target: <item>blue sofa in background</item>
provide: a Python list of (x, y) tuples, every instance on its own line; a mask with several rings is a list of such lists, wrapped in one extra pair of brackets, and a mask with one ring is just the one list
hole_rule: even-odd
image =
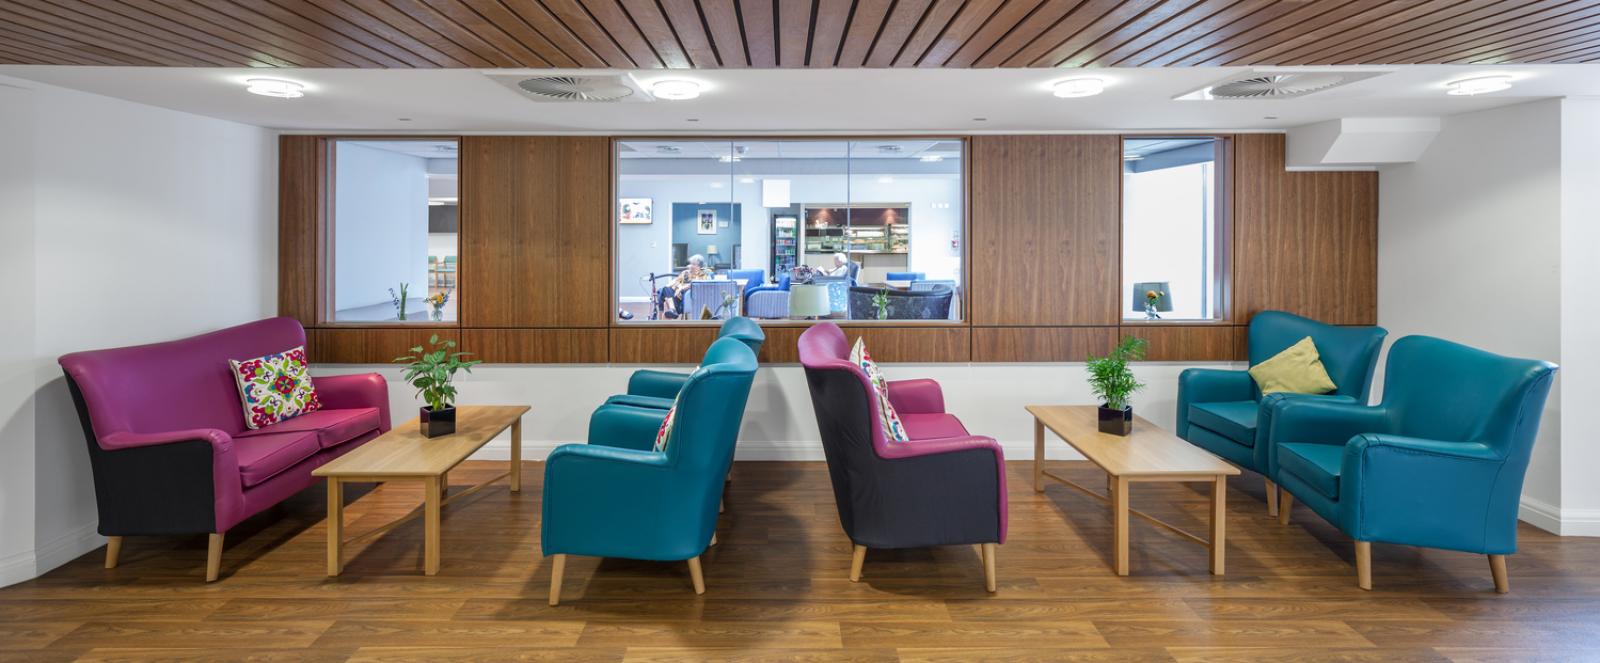
[[(626, 394), (613, 395), (607, 399), (606, 404), (617, 404), (661, 410), (669, 409), (689, 377), (690, 374), (648, 369), (642, 369), (634, 372), (630, 378)], [(747, 317), (735, 317), (727, 320), (720, 327), (718, 338), (733, 338), (745, 344), (753, 353), (758, 354), (765, 340), (764, 332), (757, 323)]]
[(1359, 587), (1371, 589), (1371, 542), (1379, 542), (1447, 549), (1488, 555), (1497, 592), (1509, 591), (1504, 556), (1516, 552), (1516, 529), (1521, 490), (1547, 396), (1557, 367), (1549, 362), (1505, 357), (1433, 337), (1409, 336), (1395, 342), (1388, 354), (1382, 400), (1377, 406), (1296, 398), (1276, 406), (1270, 440), (1276, 456), (1281, 522), (1287, 524), (1295, 498), (1355, 539)]
[(1272, 394), (1264, 397), (1247, 370), (1188, 369), (1180, 373), (1175, 433), (1180, 437), (1235, 464), (1265, 476), (1269, 515), (1277, 512), (1276, 488), (1272, 481), (1269, 447), (1265, 440), (1274, 404), (1289, 399), (1335, 400), (1365, 405), (1378, 355), (1387, 331), (1380, 327), (1339, 327), (1280, 311), (1262, 311), (1251, 319), (1248, 330), (1248, 359), (1251, 367), (1271, 358), (1307, 336), (1313, 339), (1324, 367), (1338, 389), (1326, 395)]

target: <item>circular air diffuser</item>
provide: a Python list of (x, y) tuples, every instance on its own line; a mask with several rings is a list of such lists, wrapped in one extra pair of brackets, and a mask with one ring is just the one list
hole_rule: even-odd
[(561, 101), (594, 101), (598, 102), (617, 101), (632, 95), (635, 91), (626, 85), (619, 83), (615, 78), (606, 78), (571, 76), (545, 76), (522, 80), (517, 84), (520, 89), (531, 95)]
[(1277, 98), (1301, 96), (1339, 85), (1345, 81), (1344, 74), (1312, 72), (1307, 73), (1272, 74), (1252, 77), (1220, 84), (1211, 88), (1208, 94), (1213, 98), (1228, 99)]

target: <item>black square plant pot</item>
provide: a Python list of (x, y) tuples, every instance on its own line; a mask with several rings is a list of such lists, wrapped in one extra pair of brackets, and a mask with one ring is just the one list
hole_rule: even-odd
[(456, 416), (456, 409), (452, 407), (435, 410), (423, 406), (420, 410), (420, 426), (422, 434), (426, 437), (431, 438), (453, 434), (455, 430)]
[(1131, 406), (1126, 406), (1120, 410), (1099, 406), (1098, 411), (1098, 428), (1100, 432), (1124, 436), (1130, 435), (1133, 427)]

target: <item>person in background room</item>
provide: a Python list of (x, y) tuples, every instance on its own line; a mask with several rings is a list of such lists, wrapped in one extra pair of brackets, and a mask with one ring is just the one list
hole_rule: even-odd
[(683, 304), (683, 295), (689, 288), (692, 281), (711, 278), (713, 271), (705, 265), (705, 259), (702, 255), (694, 254), (688, 260), (688, 267), (667, 285), (661, 288), (658, 294), (658, 301), (666, 318), (678, 318)]

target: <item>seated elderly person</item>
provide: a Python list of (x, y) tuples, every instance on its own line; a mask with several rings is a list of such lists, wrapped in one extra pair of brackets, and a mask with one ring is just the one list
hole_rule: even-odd
[(701, 255), (697, 254), (690, 257), (688, 261), (688, 267), (684, 270), (667, 285), (661, 288), (657, 294), (657, 305), (666, 318), (677, 318), (683, 305), (683, 297), (693, 281), (711, 278), (714, 271), (705, 265), (705, 258)]
[(852, 262), (845, 253), (835, 253), (833, 257), (834, 265), (832, 268), (825, 268), (821, 270), (825, 276), (849, 276), (851, 285), (856, 284), (856, 278), (860, 267), (859, 263)]

